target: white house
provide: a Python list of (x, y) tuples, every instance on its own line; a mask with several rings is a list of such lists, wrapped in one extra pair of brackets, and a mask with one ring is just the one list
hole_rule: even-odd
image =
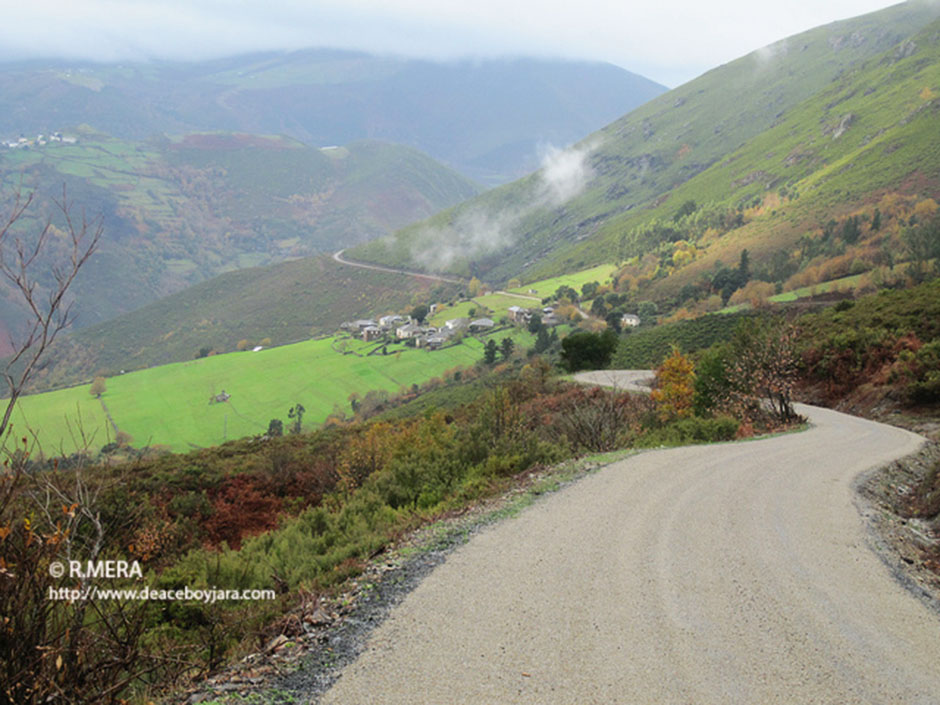
[(395, 314), (391, 314), (381, 317), (379, 320), (379, 325), (384, 328), (390, 328), (394, 327), (400, 323), (407, 323), (411, 320), (401, 315)]
[(460, 330), (467, 327), (471, 319), (463, 317), (459, 318), (452, 319), (445, 321), (445, 326), (448, 330), (453, 331)]
[(632, 314), (623, 314), (621, 321), (622, 326), (636, 327), (640, 325), (640, 319), (638, 315)]

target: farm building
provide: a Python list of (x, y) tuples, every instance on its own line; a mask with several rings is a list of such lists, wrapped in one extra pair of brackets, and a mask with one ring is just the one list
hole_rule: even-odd
[(469, 326), (470, 332), (479, 332), (493, 328), (495, 324), (493, 320), (488, 318), (479, 318), (470, 322)]

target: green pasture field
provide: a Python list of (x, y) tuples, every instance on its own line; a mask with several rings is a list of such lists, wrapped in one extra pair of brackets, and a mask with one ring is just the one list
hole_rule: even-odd
[[(304, 427), (308, 429), (320, 424), (338, 406), (348, 411), (348, 396), (353, 392), (363, 395), (372, 389), (396, 393), (403, 387), (423, 383), (456, 366), (471, 366), (482, 358), (483, 342), (470, 336), (459, 344), (434, 351), (389, 345), (389, 355), (366, 355), (375, 345), (349, 341), (346, 349), (360, 354), (343, 354), (333, 349), (333, 337), (253, 352), (237, 352), (147, 369), (107, 379), (107, 389), (100, 402), (90, 396), (88, 385), (21, 398), (14, 419), (18, 435), (27, 428), (37, 429), (39, 443), (44, 453), (72, 452), (82, 446), (68, 429), (75, 428), (80, 413), (89, 448), (95, 451), (116, 435), (105, 417), (101, 402), (105, 403), (117, 427), (132, 436), (132, 446), (163, 445), (177, 452), (219, 444), (227, 440), (265, 432), (271, 418), (280, 418), (288, 425), (287, 411), (297, 403), (305, 406)], [(496, 338), (512, 337), (521, 348), (532, 344), (532, 336), (523, 330), (496, 331)], [(232, 397), (225, 403), (210, 403), (210, 398), (224, 391)]]
[[(528, 299), (501, 294), (489, 294), (481, 296), (475, 297), (474, 301), (479, 305), (485, 306), (492, 312), (486, 315), (496, 321), (504, 316), (508, 316), (508, 309), (512, 306), (519, 306), (523, 308), (535, 308), (540, 307), (540, 302), (532, 299)], [(478, 311), (478, 317), (484, 314)]]
[[(544, 298), (554, 294), (561, 285), (568, 285), (580, 293), (582, 285), (595, 281), (604, 284), (608, 282), (617, 268), (614, 264), (604, 264), (569, 274), (555, 277), (525, 285), (508, 291)], [(535, 290), (536, 294), (531, 294), (529, 290)], [(517, 305), (525, 305), (521, 303)]]
[(464, 317), (471, 318), (470, 309), (476, 309), (476, 317), (483, 315), (480, 309), (480, 304), (473, 301), (460, 302), (452, 306), (447, 306), (440, 309), (429, 319), (429, 324), (437, 326), (441, 326), (448, 320)]

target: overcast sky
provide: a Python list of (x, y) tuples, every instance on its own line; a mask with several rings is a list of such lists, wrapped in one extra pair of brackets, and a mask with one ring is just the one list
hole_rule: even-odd
[(599, 60), (614, 63), (672, 87), (761, 46), (818, 25), (894, 5), (884, 0), (788, 0), (774, 3), (751, 0), (655, 0), (644, 2), (600, 0), (0, 0), (0, 58), (64, 57), (101, 60), (200, 59), (264, 49), (294, 49), (308, 47), (335, 47), (431, 58), (537, 55)]

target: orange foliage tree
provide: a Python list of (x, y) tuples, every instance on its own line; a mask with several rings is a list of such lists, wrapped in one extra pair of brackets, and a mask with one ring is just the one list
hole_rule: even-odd
[(651, 395), (656, 407), (660, 419), (665, 422), (687, 417), (691, 415), (694, 396), (695, 371), (693, 362), (674, 345), (671, 353), (663, 362), (656, 372), (655, 387)]

